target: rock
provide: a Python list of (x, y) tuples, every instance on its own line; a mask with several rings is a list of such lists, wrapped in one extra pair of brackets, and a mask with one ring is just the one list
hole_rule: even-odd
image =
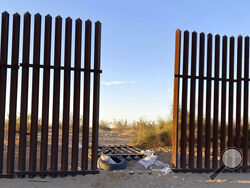
[(132, 175), (134, 174), (134, 171), (129, 171), (129, 174)]

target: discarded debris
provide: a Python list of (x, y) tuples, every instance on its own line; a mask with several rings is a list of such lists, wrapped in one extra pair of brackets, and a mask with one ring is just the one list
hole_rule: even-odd
[(126, 169), (127, 167), (127, 161), (123, 158), (120, 156), (110, 156), (103, 154), (103, 156), (102, 154), (98, 160), (97, 165), (98, 163), (98, 168), (105, 170), (111, 171), (115, 170), (119, 170)]
[(172, 173), (172, 171), (168, 164), (166, 164), (161, 161), (157, 160), (157, 156), (154, 151), (148, 150), (147, 150), (144, 152), (145, 156), (144, 158), (138, 161), (138, 163), (145, 167), (145, 168), (150, 170), (155, 171), (161, 172), (167, 174)]

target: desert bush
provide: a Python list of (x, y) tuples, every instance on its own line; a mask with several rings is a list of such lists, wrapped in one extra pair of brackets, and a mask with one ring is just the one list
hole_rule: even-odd
[(130, 129), (130, 126), (127, 120), (113, 120), (112, 125), (113, 125), (113, 129), (116, 131), (120, 132), (121, 131)]
[(156, 122), (152, 121), (141, 120), (138, 122), (134, 122), (133, 124), (136, 136), (131, 139), (131, 144), (145, 148), (154, 148), (158, 147), (171, 146), (172, 134), (172, 120), (166, 121), (162, 119), (160, 119)]
[(99, 129), (105, 131), (111, 131), (111, 129), (109, 125), (110, 123), (107, 121), (101, 120), (99, 124)]

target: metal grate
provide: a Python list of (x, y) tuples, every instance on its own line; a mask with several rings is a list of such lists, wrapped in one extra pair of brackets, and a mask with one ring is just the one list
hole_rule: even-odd
[(144, 156), (143, 150), (140, 149), (136, 147), (127, 145), (118, 145), (120, 146), (115, 145), (111, 146), (110, 145), (108, 146), (99, 146), (98, 149), (98, 155), (105, 154), (111, 156), (121, 156), (127, 159), (128, 160), (132, 159), (137, 160), (143, 158)]

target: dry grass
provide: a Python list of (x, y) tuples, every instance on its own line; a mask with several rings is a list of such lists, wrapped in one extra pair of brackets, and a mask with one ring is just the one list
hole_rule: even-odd
[(100, 130), (111, 131), (117, 133), (121, 136), (132, 136), (132, 138), (130, 138), (130, 143), (133, 145), (141, 147), (146, 149), (162, 147), (171, 146), (172, 134), (172, 120), (166, 120), (160, 119), (156, 121), (150, 121), (142, 119), (138, 120), (140, 121), (134, 121), (130, 123), (126, 120), (113, 120), (112, 122), (102, 121), (100, 123)]
[(109, 122), (102, 120), (99, 122), (99, 129), (105, 131), (111, 131), (111, 129), (109, 125), (110, 125)]
[(156, 122), (152, 121), (141, 120), (139, 121), (134, 123), (135, 136), (132, 140), (131, 138), (131, 144), (134, 145), (149, 149), (150, 148), (156, 148), (160, 147), (171, 146), (172, 136), (172, 122), (171, 120), (167, 121), (162, 119), (157, 120)]

